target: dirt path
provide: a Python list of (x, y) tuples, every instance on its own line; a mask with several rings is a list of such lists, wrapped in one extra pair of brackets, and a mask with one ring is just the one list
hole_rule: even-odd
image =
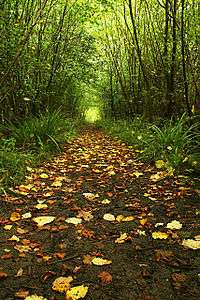
[[(9, 195), (3, 197), (0, 210), (0, 300), (24, 299), (28, 295), (36, 294), (50, 300), (66, 299), (64, 292), (53, 291), (52, 285), (56, 278), (72, 276), (71, 287), (82, 286), (89, 287), (85, 299), (100, 300), (137, 300), (200, 299), (200, 258), (199, 251), (182, 246), (183, 240), (193, 239), (192, 247), (198, 247), (198, 240), (200, 239), (199, 220), (200, 213), (199, 180), (179, 176), (167, 178), (164, 173), (154, 167), (138, 161), (133, 149), (118, 141), (112, 139), (97, 131), (88, 130), (66, 147), (65, 152), (53, 161), (29, 172), (26, 183), (13, 189)], [(40, 216), (50, 216), (55, 218), (45, 220), (50, 223), (41, 226), (37, 224), (44, 219), (33, 219)], [(166, 228), (174, 219), (181, 223), (174, 223), (179, 229)]]

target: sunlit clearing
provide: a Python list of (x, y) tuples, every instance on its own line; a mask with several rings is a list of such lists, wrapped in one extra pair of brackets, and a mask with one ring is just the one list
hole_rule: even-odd
[(100, 109), (97, 107), (92, 107), (88, 109), (85, 112), (85, 120), (90, 123), (93, 123), (101, 119)]

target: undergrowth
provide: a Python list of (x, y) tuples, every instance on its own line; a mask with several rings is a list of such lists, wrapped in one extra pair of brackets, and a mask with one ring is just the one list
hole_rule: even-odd
[(61, 151), (65, 143), (71, 139), (74, 135), (76, 130), (76, 124), (72, 119), (66, 118), (59, 112), (48, 112), (43, 115), (31, 118), (19, 124), (7, 124), (0, 127), (0, 193), (9, 186), (11, 185), (20, 183), (25, 177), (26, 173), (28, 167), (38, 164), (45, 159), (49, 159), (57, 152)]
[(140, 157), (146, 161), (154, 162), (152, 161), (162, 160), (165, 162), (165, 166), (175, 168), (177, 171), (183, 168), (192, 172), (200, 170), (200, 123), (198, 119), (189, 119), (184, 115), (175, 121), (171, 120), (166, 121), (160, 120), (155, 121), (153, 125), (142, 117), (137, 117), (130, 121), (125, 120), (121, 121), (105, 120), (97, 123), (97, 126), (101, 128), (113, 136), (118, 137), (123, 141), (134, 147), (140, 153)]

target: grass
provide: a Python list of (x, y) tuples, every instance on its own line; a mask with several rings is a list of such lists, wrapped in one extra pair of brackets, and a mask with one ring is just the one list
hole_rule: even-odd
[(76, 129), (76, 124), (72, 119), (66, 118), (59, 112), (48, 112), (46, 114), (28, 119), (21, 123), (17, 124), (6, 124), (5, 126), (1, 126), (0, 133), (1, 140), (0, 141), (0, 192), (4, 191), (8, 186), (20, 183), (25, 178), (27, 167), (35, 165), (46, 159), (50, 159), (54, 153), (61, 151), (65, 143), (71, 139), (75, 135)]
[(196, 171), (200, 170), (200, 134), (199, 132), (200, 124), (198, 120), (189, 120), (184, 114), (182, 117), (176, 120), (168, 120), (164, 121), (158, 120), (154, 124), (150, 123), (142, 117), (137, 117), (131, 121), (119, 121), (113, 122), (113, 120), (107, 120), (97, 124), (100, 127), (113, 136), (119, 137), (123, 141), (127, 142), (129, 145), (133, 145), (135, 149), (141, 150), (141, 158), (147, 161), (163, 160), (165, 162), (165, 166), (174, 168), (177, 170), (184, 168), (191, 171), (195, 170)]

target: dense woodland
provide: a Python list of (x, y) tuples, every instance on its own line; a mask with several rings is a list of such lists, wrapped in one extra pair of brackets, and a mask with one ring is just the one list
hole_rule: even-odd
[(86, 90), (98, 94), (103, 102), (105, 110), (119, 117), (137, 114), (144, 114), (149, 117), (155, 116), (168, 117), (186, 112), (191, 116), (192, 106), (199, 110), (199, 78), (200, 68), (199, 59), (200, 51), (199, 47), (200, 35), (200, 6), (198, 2), (187, 0), (180, 0), (124, 1), (120, 0), (116, 1), (83, 1), (23, 0), (17, 1), (3, 0), (1, 4), (1, 108), (1, 121), (15, 120), (38, 114), (46, 109), (62, 107), (64, 111), (72, 113), (79, 111), (80, 103), (87, 102), (85, 95)]

